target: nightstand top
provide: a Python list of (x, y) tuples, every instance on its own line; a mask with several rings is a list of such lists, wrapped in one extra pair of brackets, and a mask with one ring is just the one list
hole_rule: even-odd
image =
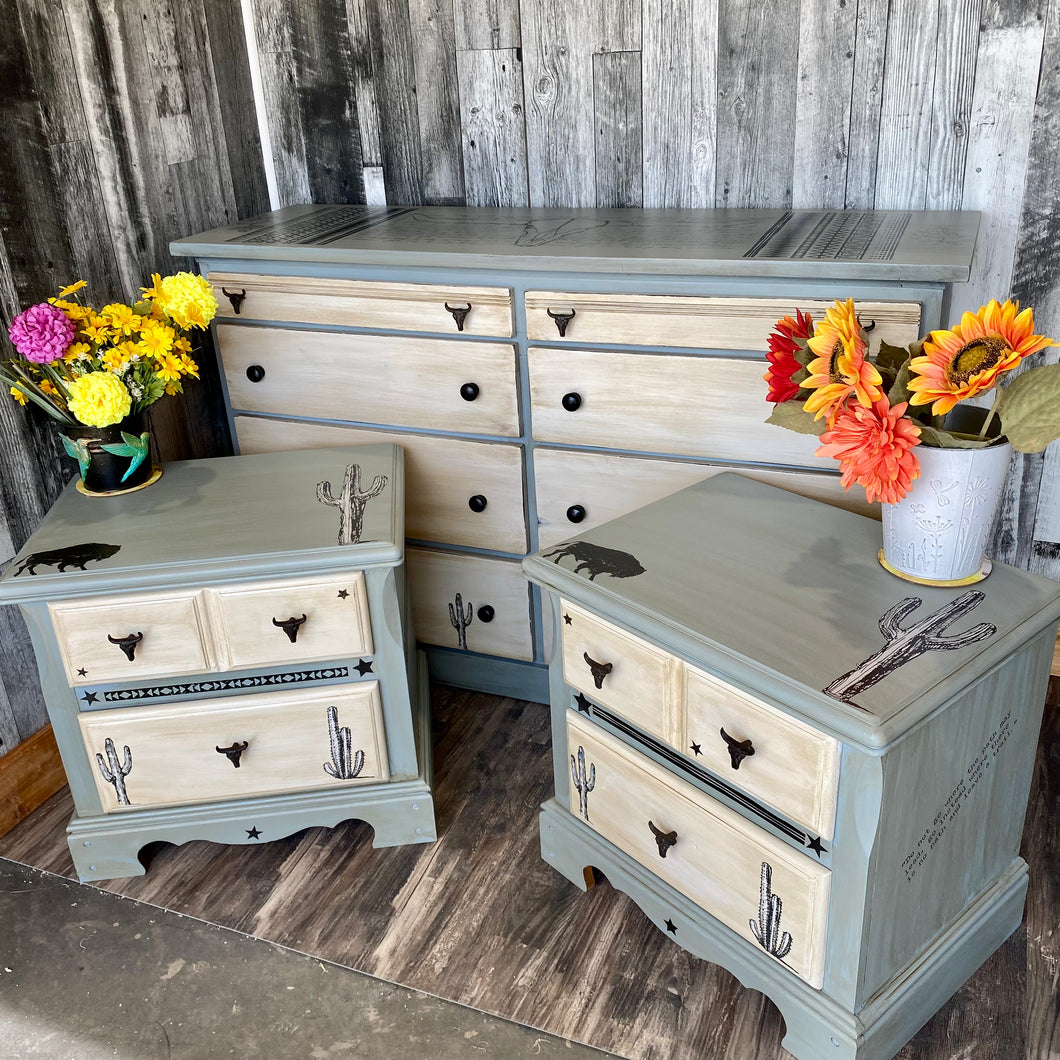
[[(269, 575), (320, 573), (331, 569), (396, 564), (403, 560), (404, 520), (403, 452), (399, 447), (389, 444), (284, 452), (168, 463), (159, 481), (142, 490), (117, 497), (84, 497), (71, 482), (36, 531), (0, 577), (0, 602), (11, 603), (95, 593)], [(318, 483), (329, 482), (331, 498), (339, 502), (348, 466), (360, 466), (359, 492), (371, 491), (378, 475), (386, 477), (386, 485), (366, 503), (359, 543), (339, 544), (340, 509), (317, 499)]]
[(557, 272), (584, 271), (628, 273), (632, 268), (651, 275), (697, 275), (888, 280), (967, 281), (980, 218), (978, 212), (748, 209), (613, 209), (428, 207), (383, 207), (348, 205), (295, 205), (171, 243), (171, 254), (202, 259), (228, 259), (401, 267), (496, 268)]
[[(1060, 583), (996, 562), (988, 579), (973, 587), (937, 588), (908, 583), (884, 571), (876, 560), (882, 537), (879, 522), (731, 473), (723, 473), (524, 560), (527, 577), (740, 685), (796, 711), (839, 734), (879, 747), (889, 742), (1060, 618)], [(880, 622), (889, 611), (906, 631), (970, 592), (964, 612), (948, 622), (942, 615), (934, 635), (943, 639), (985, 622), (996, 628), (992, 634), (956, 650), (928, 650), (888, 669), (875, 683), (845, 700), (824, 690), (886, 646)]]

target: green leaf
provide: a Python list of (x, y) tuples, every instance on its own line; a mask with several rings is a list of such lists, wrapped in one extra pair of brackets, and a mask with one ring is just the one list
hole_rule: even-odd
[(1004, 434), (1015, 449), (1022, 453), (1039, 452), (1060, 436), (1060, 364), (1039, 365), (1020, 374), (1003, 390), (996, 407)]
[(797, 399), (775, 405), (771, 414), (765, 422), (773, 424), (800, 433), (820, 436), (826, 428), (825, 419), (815, 420), (812, 413), (805, 412), (801, 403)]
[(975, 435), (940, 429), (930, 425), (918, 422), (921, 431), (920, 436), (921, 444), (939, 448), (978, 449), (987, 447), (997, 442), (996, 438), (980, 438)]
[(895, 375), (899, 374), (901, 370), (908, 362), (910, 358), (909, 352), (903, 347), (894, 346), (885, 341), (881, 341), (880, 347), (875, 359), (875, 363), (879, 371)]
[(909, 401), (913, 394), (908, 387), (910, 375), (908, 360), (899, 367), (896, 377), (888, 392), (888, 401), (891, 406)]

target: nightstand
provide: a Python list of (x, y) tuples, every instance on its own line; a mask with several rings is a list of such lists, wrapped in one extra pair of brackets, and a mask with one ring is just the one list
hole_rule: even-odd
[(376, 847), (435, 839), (426, 684), (410, 633), (404, 568), (403, 453), (393, 444), (168, 463), (159, 482), (141, 491), (109, 498), (83, 496), (70, 485), (0, 579), (0, 602), (20, 604), (33, 640), (48, 710), (76, 807), (67, 832), (76, 870), (83, 881), (143, 874), (139, 850), (152, 841), (262, 843), (313, 825), (332, 826), (352, 817), (371, 824)]
[(878, 565), (879, 523), (732, 473), (724, 473), (528, 558), (523, 571), (547, 593), (556, 630), (550, 670), (556, 794), (541, 811), (542, 854), (551, 865), (584, 890), (598, 869), (681, 947), (723, 966), (776, 1003), (786, 1022), (785, 1047), (801, 1060), (890, 1058), (1021, 923), (1028, 869), (1018, 853), (1060, 607), (1060, 584), (1002, 565), (976, 588), (940, 589), (903, 583)]

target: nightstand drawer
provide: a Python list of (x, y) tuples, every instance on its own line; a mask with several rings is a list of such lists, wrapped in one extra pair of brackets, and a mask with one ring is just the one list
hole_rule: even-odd
[(408, 549), (406, 555), (414, 628), (417, 639), (423, 643), (524, 660), (533, 659), (530, 619), (529, 588), (516, 561), (422, 549)]
[(570, 809), (591, 827), (724, 924), (777, 959), (816, 989), (822, 985), (831, 872), (755, 826), (744, 818), (571, 712), (567, 714), (567, 731), (570, 773)]
[[(822, 319), (832, 300), (776, 298), (719, 297), (528, 291), (525, 297), (528, 339), (532, 340), (588, 342), (730, 350), (764, 351), (778, 319), (786, 315), (794, 316), (797, 308), (810, 313), (815, 321)], [(905, 346), (919, 337), (921, 315), (919, 302), (857, 302), (863, 322), (876, 321), (871, 338)]]
[(82, 600), (65, 603), (49, 603), (49, 610), (68, 681), (73, 685), (119, 680), (135, 680), (143, 677), (203, 672), (215, 668), (200, 596), (196, 593), (160, 593), (106, 598), (95, 604)]
[(363, 572), (352, 573), (313, 581), (281, 581), (207, 590), (208, 605), (219, 637), (219, 651), (226, 655), (222, 668), (228, 669), (367, 655), (374, 653)]
[(840, 748), (838, 741), (740, 691), (720, 679), (688, 665), (685, 669), (685, 754), (692, 745), (702, 750), (695, 760), (730, 783), (773, 806), (792, 819), (815, 829), (824, 838), (831, 839), (834, 831)]
[(516, 436), (519, 432), (515, 352), (510, 344), (298, 330), (223, 324), (215, 329), (233, 409), (314, 418), (408, 426), (455, 432)]
[(675, 715), (676, 695), (681, 663), (665, 652), (566, 601), (561, 601), (561, 636), (564, 681), (596, 703), (611, 709), (642, 729), (672, 744), (675, 740), (677, 719)]
[(398, 433), (237, 415), (235, 425), (241, 454), (384, 442), (396, 444), (403, 448), (406, 486), (405, 530), (408, 538), (518, 553), (527, 549), (523, 490), (522, 447), (509, 443), (472, 441), (420, 434)]
[[(529, 350), (533, 435), (540, 441), (695, 456), (709, 453), (714, 459), (830, 467), (835, 463), (814, 456), (820, 439), (785, 430), (764, 422), (770, 412), (764, 396), (762, 376), (767, 366), (766, 360), (535, 347)], [(763, 416), (748, 416), (748, 408), (763, 406)]]
[[(344, 280), (329, 278), (223, 273), (213, 272), (208, 275), (218, 302), (218, 318), (241, 316), (246, 319), (295, 323), (310, 323), (395, 330), (426, 331), (483, 336), (512, 337), (512, 293), (506, 288)], [(239, 306), (238, 315), (228, 292), (233, 293)]]
[(263, 694), (145, 708), (128, 708), (80, 713), (78, 720), (104, 810), (193, 803), (344, 785), (379, 783), (389, 777), (378, 684), (374, 682)]

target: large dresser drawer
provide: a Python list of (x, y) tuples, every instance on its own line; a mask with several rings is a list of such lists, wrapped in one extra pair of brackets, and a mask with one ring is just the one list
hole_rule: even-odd
[(223, 669), (235, 669), (373, 654), (373, 644), (364, 577), (361, 571), (324, 579), (268, 582), (206, 590), (207, 600), (219, 644), (224, 654)]
[(192, 803), (352, 784), (379, 783), (389, 776), (378, 683), (372, 682), (277, 692), (162, 706), (83, 712), (77, 716), (104, 811)]
[(406, 556), (414, 628), (418, 641), (428, 644), (529, 661), (533, 658), (529, 589), (517, 561), (423, 549), (407, 549)]
[(513, 336), (512, 297), (509, 288), (458, 285), (454, 286), (309, 277), (210, 272), (209, 279), (218, 302), (218, 318), (236, 318), (293, 323), (307, 323), (411, 331), (425, 331), (482, 336), (509, 337)]
[[(563, 341), (764, 352), (777, 320), (786, 315), (794, 316), (797, 308), (810, 313), (815, 321), (821, 319), (834, 301), (811, 299), (688, 296), (542, 291), (527, 291), (525, 298), (528, 338), (532, 341)], [(875, 322), (871, 336), (874, 344), (881, 339), (900, 347), (916, 341), (920, 334), (921, 308), (917, 302), (858, 301), (857, 308), (864, 326)]]
[(507, 443), (474, 441), (411, 433), (400, 433), (237, 415), (234, 423), (241, 454), (387, 442), (403, 447), (406, 488), (406, 533), (409, 538), (516, 553), (527, 550), (521, 447)]
[(510, 344), (297, 330), (222, 324), (215, 329), (233, 409), (310, 418), (368, 422), (456, 432), (516, 436), (519, 432), (515, 350)]
[(735, 812), (573, 713), (568, 711), (567, 732), (570, 772), (570, 808), (596, 831), (741, 936), (772, 955), (816, 989), (822, 986), (830, 888), (830, 870), (771, 836)]
[(834, 468), (834, 461), (814, 457), (820, 439), (765, 423), (771, 409), (765, 398), (765, 360), (534, 347), (529, 350), (533, 435), (540, 441), (721, 459)]
[(874, 508), (865, 501), (863, 490), (844, 492), (838, 474), (735, 467), (723, 464), (707, 464), (614, 454), (538, 447), (534, 452), (534, 461), (540, 548), (546, 548), (575, 534), (579, 534), (721, 472), (736, 470), (749, 477), (862, 514), (871, 514)]
[(135, 680), (146, 677), (197, 673), (217, 668), (201, 594), (194, 592), (176, 592), (109, 597), (94, 601), (82, 600), (50, 603), (49, 610), (68, 682), (72, 686), (99, 682)]

